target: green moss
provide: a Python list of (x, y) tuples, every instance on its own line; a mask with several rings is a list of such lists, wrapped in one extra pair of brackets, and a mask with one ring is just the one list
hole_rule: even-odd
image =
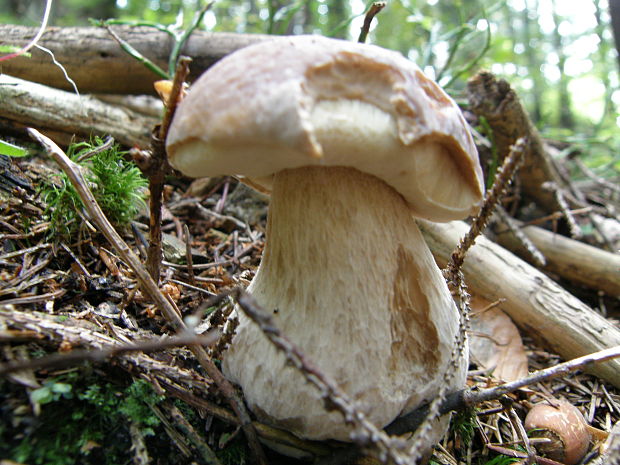
[[(144, 203), (145, 190), (148, 183), (135, 164), (124, 159), (125, 154), (116, 146), (97, 152), (96, 148), (104, 143), (101, 139), (96, 138), (93, 143), (84, 143), (74, 144), (67, 150), (67, 155), (82, 167), (84, 175), (97, 202), (110, 222), (117, 227), (126, 225), (135, 217)], [(46, 214), (51, 223), (50, 232), (67, 238), (75, 234), (83, 222), (80, 214), (83, 209), (81, 200), (65, 173), (60, 173), (43, 185), (40, 194), (48, 206)], [(77, 161), (88, 153), (95, 151), (92, 155), (87, 157), (82, 161)]]
[(40, 411), (39, 416), (19, 415), (19, 411), (24, 409), (24, 405), (3, 412), (3, 419), (0, 423), (0, 455), (20, 463), (54, 465), (67, 465), (76, 463), (117, 465), (131, 462), (131, 444), (129, 427), (132, 423), (138, 425), (144, 436), (153, 435), (160, 422), (149, 406), (158, 403), (163, 399), (156, 395), (146, 381), (136, 381), (128, 387), (120, 387), (109, 382), (101, 384), (100, 379), (72, 372), (46, 381), (42, 387), (30, 392), (30, 402), (39, 405)]

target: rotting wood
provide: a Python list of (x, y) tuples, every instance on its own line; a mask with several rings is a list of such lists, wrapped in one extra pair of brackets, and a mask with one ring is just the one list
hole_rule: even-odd
[[(535, 226), (527, 226), (521, 229), (525, 235), (543, 254), (547, 262), (545, 269), (573, 282), (592, 289), (602, 291), (612, 297), (620, 297), (620, 255), (606, 251)], [(496, 242), (521, 256), (525, 256), (519, 241), (508, 231), (498, 232)]]
[(519, 172), (519, 178), (524, 194), (533, 199), (549, 213), (556, 211), (560, 209), (553, 191), (545, 189), (544, 185), (549, 182), (561, 188), (565, 184), (552, 159), (546, 152), (542, 138), (530, 119), (518, 96), (507, 81), (499, 79), (490, 72), (482, 71), (472, 78), (467, 84), (468, 96), (471, 110), (479, 117), (484, 117), (493, 131), (493, 139), (500, 157), (504, 156), (509, 153), (510, 146), (520, 137), (524, 137), (528, 142), (523, 163)]
[[(543, 273), (528, 264), (507, 250), (484, 237), (478, 237), (474, 246), (469, 250), (463, 266), (466, 282), (473, 291), (492, 301), (502, 298), (507, 299), (501, 308), (529, 335), (565, 359), (575, 358), (620, 344), (620, 331), (610, 322), (561, 287)], [(454, 249), (470, 228), (463, 222), (458, 221), (441, 224), (418, 220), (420, 229), (440, 266), (445, 266)], [(620, 361), (615, 360), (591, 367), (588, 371), (620, 388)]]
[[(154, 94), (153, 82), (161, 78), (126, 53), (104, 28), (90, 27), (56, 28), (47, 29), (38, 44), (52, 51), (57, 61), (62, 64), (70, 78), (74, 80), (81, 93)], [(254, 34), (214, 33), (195, 31), (181, 50), (181, 54), (193, 58), (190, 81), (192, 81), (211, 65), (226, 55), (240, 48), (263, 40), (274, 40), (273, 36)], [(58, 66), (53, 63), (50, 55), (34, 47), (30, 57), (18, 57), (2, 62), (2, 72), (17, 77), (61, 89), (72, 90), (71, 86)], [(168, 60), (173, 44), (172, 38), (164, 32), (145, 27), (112, 26), (113, 30), (126, 42), (163, 69), (167, 69)], [(12, 25), (0, 25), (0, 46), (24, 46), (36, 32), (36, 28)]]
[(49, 129), (88, 138), (91, 134), (110, 135), (119, 142), (131, 146), (136, 145), (147, 147), (150, 141), (150, 129), (157, 123), (157, 119), (146, 116), (128, 109), (104, 103), (90, 96), (59, 90), (6, 75), (0, 75), (0, 117), (26, 125)]

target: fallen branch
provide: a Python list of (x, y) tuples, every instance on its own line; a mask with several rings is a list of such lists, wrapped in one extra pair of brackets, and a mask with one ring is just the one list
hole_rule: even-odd
[(535, 201), (549, 213), (556, 211), (560, 209), (554, 193), (544, 189), (543, 184), (551, 182), (560, 187), (564, 187), (564, 183), (550, 156), (546, 153), (542, 138), (530, 119), (518, 96), (507, 81), (498, 78), (491, 73), (483, 71), (479, 73), (468, 82), (467, 89), (471, 109), (477, 116), (485, 118), (493, 132), (493, 139), (499, 155), (502, 159), (509, 153), (511, 145), (518, 139), (522, 137), (528, 141), (525, 150), (524, 161), (519, 173), (519, 179), (524, 193)]
[[(154, 94), (153, 84), (159, 77), (125, 52), (109, 34), (105, 28), (91, 27), (72, 28), (48, 28), (38, 43), (53, 52), (57, 61), (61, 63), (82, 93)], [(212, 64), (226, 55), (242, 47), (265, 40), (279, 40), (273, 36), (254, 34), (214, 33), (195, 31), (179, 53), (193, 59), (192, 73), (189, 79), (193, 81)], [(47, 54), (33, 48), (30, 58), (17, 57), (2, 63), (2, 72), (17, 77), (61, 89), (72, 90), (72, 86)], [(173, 39), (166, 33), (152, 28), (123, 26), (114, 26), (115, 33), (126, 42), (163, 69), (168, 69), (168, 60), (174, 46)], [(12, 25), (0, 25), (0, 45), (20, 47), (27, 44), (38, 28)]]
[(147, 147), (150, 140), (150, 128), (156, 124), (157, 120), (125, 108), (104, 103), (96, 98), (59, 90), (6, 75), (0, 75), (0, 111), (2, 118), (26, 125), (59, 131), (71, 135), (76, 134), (87, 139), (93, 134), (110, 135), (116, 140), (128, 146), (137, 145)]
[[(541, 272), (498, 245), (484, 237), (478, 237), (474, 246), (470, 249), (462, 270), (470, 288), (490, 301), (506, 298), (502, 308), (524, 331), (565, 359), (578, 357), (620, 344), (620, 331), (611, 323), (561, 287)], [(442, 267), (447, 263), (457, 243), (470, 228), (463, 222), (454, 222), (442, 224), (419, 221), (419, 226), (437, 261)], [(591, 368), (591, 372), (620, 388), (620, 362), (615, 360)]]
[[(543, 268), (577, 284), (596, 290), (600, 290), (612, 297), (620, 297), (620, 255), (606, 251), (535, 226), (527, 226), (519, 229), (535, 246), (546, 257), (546, 264)], [(527, 256), (519, 242), (509, 231), (496, 231), (498, 243), (521, 256)]]
[(114, 346), (96, 350), (75, 350), (65, 353), (58, 353), (35, 359), (10, 362), (0, 365), (0, 376), (26, 369), (35, 370), (41, 369), (64, 368), (74, 366), (86, 361), (98, 363), (129, 353), (139, 352), (144, 353), (161, 351), (169, 348), (193, 345), (208, 346), (214, 344), (219, 337), (219, 331), (205, 335), (193, 335), (177, 336), (164, 339), (154, 338), (123, 345), (118, 344)]
[[(69, 317), (64, 321), (59, 321), (57, 316), (33, 311), (19, 311), (3, 304), (0, 308), (0, 320), (6, 326), (42, 337), (58, 345), (63, 343), (72, 347), (83, 347), (94, 353), (105, 353), (115, 350), (120, 346), (119, 341), (100, 331), (87, 321)], [(199, 392), (208, 390), (211, 385), (212, 381), (192, 371), (160, 361), (148, 356), (142, 352), (122, 352), (112, 355), (117, 364), (128, 371), (148, 374), (158, 381), (182, 385), (187, 389), (195, 389)], [(136, 337), (134, 333), (115, 327), (114, 331), (129, 337)], [(2, 366), (5, 374), (12, 371), (10, 363)], [(79, 357), (71, 363), (81, 362), (85, 358)], [(38, 359), (24, 362), (28, 363), (37, 363)], [(70, 353), (62, 356), (67, 357)]]

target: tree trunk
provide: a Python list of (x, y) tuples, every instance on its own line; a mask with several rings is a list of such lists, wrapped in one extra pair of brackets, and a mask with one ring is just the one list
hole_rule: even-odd
[(540, 40), (539, 37), (535, 39), (532, 35), (533, 30), (538, 30), (538, 25), (530, 19), (530, 11), (538, 11), (538, 1), (534, 1), (531, 7), (525, 8), (522, 13), (523, 23), (523, 42), (528, 68), (533, 84), (529, 100), (532, 110), (532, 119), (535, 124), (540, 122), (543, 116), (542, 109), (542, 78), (540, 70), (541, 62), (537, 48), (531, 43), (535, 40)]
[(509, 152), (511, 146), (519, 137), (526, 137), (527, 145), (523, 163), (518, 174), (524, 194), (549, 213), (559, 210), (559, 206), (553, 192), (544, 189), (543, 185), (547, 182), (551, 182), (560, 188), (565, 186), (561, 176), (551, 158), (545, 150), (541, 135), (534, 126), (516, 93), (505, 80), (496, 78), (493, 74), (483, 71), (469, 80), (467, 90), (471, 110), (480, 117), (486, 118), (493, 132), (493, 136), (497, 151), (502, 160)]
[(556, 2), (553, 0), (553, 19), (555, 26), (552, 33), (552, 39), (556, 53), (558, 57), (558, 68), (560, 75), (558, 86), (558, 105), (559, 123), (560, 127), (567, 129), (574, 129), (574, 121), (570, 94), (568, 88), (569, 77), (566, 74), (566, 64), (567, 58), (564, 49), (564, 40), (559, 30), (561, 19), (556, 12)]
[(609, 8), (611, 19), (611, 25), (613, 33), (615, 40), (615, 44), (617, 52), (618, 64), (620, 69), (620, 0), (609, 0)]

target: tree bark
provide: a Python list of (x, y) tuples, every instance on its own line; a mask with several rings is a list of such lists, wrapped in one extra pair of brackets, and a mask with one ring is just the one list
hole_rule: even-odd
[[(620, 344), (620, 331), (610, 322), (561, 287), (544, 274), (503, 248), (481, 235), (468, 253), (463, 266), (466, 283), (476, 293), (491, 301), (504, 298), (502, 309), (530, 336), (567, 360), (588, 354)], [(419, 221), (420, 229), (440, 266), (445, 266), (457, 244), (469, 229), (465, 223), (456, 221), (442, 224)], [(620, 388), (620, 359), (589, 367), (589, 372)]]
[[(545, 257), (547, 263), (544, 269), (556, 274), (576, 284), (604, 292), (611, 297), (620, 297), (620, 255), (605, 251), (600, 249), (535, 226), (528, 226), (520, 229), (525, 235)], [(522, 257), (529, 256), (523, 251), (523, 247), (509, 230), (497, 233), (497, 242)]]
[[(66, 70), (69, 77), (75, 81), (80, 92), (85, 93), (154, 94), (153, 82), (162, 79), (126, 53), (104, 28), (92, 27), (76, 27), (72, 28), (48, 28), (39, 42), (40, 45), (52, 51), (56, 59)], [(278, 39), (267, 35), (194, 32), (182, 50), (182, 54), (192, 57), (190, 80), (194, 80), (207, 68), (226, 55), (238, 49), (260, 41)], [(50, 55), (34, 47), (30, 57), (18, 57), (2, 62), (2, 73), (65, 90), (73, 90), (61, 69), (53, 63)], [(168, 34), (151, 28), (120, 26), (112, 26), (113, 30), (124, 40), (163, 69), (167, 70), (169, 57), (174, 42)], [(24, 46), (36, 33), (36, 28), (11, 25), (0, 25), (0, 45)]]
[(618, 64), (620, 69), (620, 0), (609, 0), (609, 11), (611, 18), (611, 26), (615, 41), (615, 44), (617, 52)]
[(551, 182), (560, 188), (566, 186), (551, 157), (545, 151), (542, 138), (530, 119), (517, 94), (505, 80), (499, 79), (491, 73), (483, 71), (472, 78), (467, 84), (468, 97), (471, 109), (477, 116), (486, 118), (493, 132), (493, 139), (499, 155), (502, 159), (510, 152), (510, 146), (515, 143), (518, 138), (525, 137), (527, 141), (527, 147), (523, 163), (518, 174), (524, 194), (533, 200), (547, 212), (552, 213), (560, 209), (553, 192), (542, 187), (547, 182)]
[(88, 138), (91, 134), (110, 135), (123, 144), (130, 146), (148, 147), (150, 143), (150, 130), (158, 122), (158, 118), (148, 117), (128, 109), (104, 103), (93, 97), (55, 89), (19, 79), (3, 74), (0, 78), (0, 118), (30, 126), (57, 131), (69, 134), (75, 134)]

